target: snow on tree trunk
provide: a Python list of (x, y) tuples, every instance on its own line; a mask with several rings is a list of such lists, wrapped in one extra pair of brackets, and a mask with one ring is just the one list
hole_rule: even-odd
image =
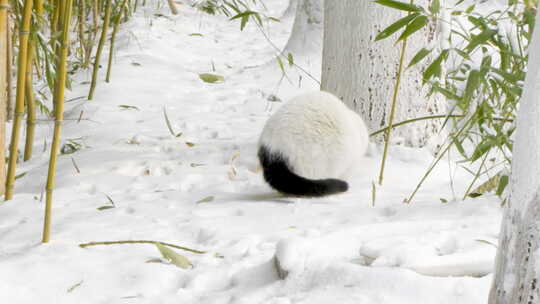
[(295, 8), (295, 17), (290, 37), (283, 51), (283, 55), (287, 57), (290, 52), (295, 63), (303, 69), (310, 72), (313, 77), (319, 78), (322, 53), (323, 19), (323, 0), (291, 0), (289, 6), (285, 12), (285, 15), (290, 14)]
[(294, 6), (296, 3), (296, 15), (290, 37), (285, 48), (285, 51), (298, 54), (316, 52), (322, 52), (323, 19), (323, 0), (291, 0), (290, 6)]
[(280, 17), (280, 19), (284, 19), (290, 17), (294, 17), (298, 3), (298, 0), (289, 0), (288, 6), (287, 7), (284, 11)]
[[(326, 1), (324, 8), (324, 33), (322, 75), (322, 89), (333, 93), (341, 98), (351, 108), (360, 114), (365, 120), (370, 131), (375, 131), (387, 125), (390, 108), (400, 55), (401, 43), (395, 44), (396, 38), (390, 38), (377, 42), (373, 41), (378, 33), (404, 15), (396, 10), (381, 6), (370, 1), (347, 0)], [(413, 118), (446, 113), (446, 108), (442, 96), (427, 97), (427, 87), (422, 87), (421, 72), (424, 67), (420, 64), (403, 72), (395, 118), (395, 122)], [(427, 139), (438, 131), (441, 125), (442, 120), (427, 120), (397, 128), (393, 134), (393, 142), (402, 142), (411, 146), (423, 146)], [(412, 58), (420, 48), (437, 43), (437, 30), (435, 24), (430, 23), (426, 28), (410, 37), (406, 54), (405, 64), (409, 63)], [(429, 0), (420, 0), (415, 3), (424, 6)], [(381, 141), (383, 137), (378, 137), (376, 141)]]
[[(489, 304), (515, 304), (524, 303), (529, 304), (540, 303), (540, 178), (540, 31), (535, 30), (529, 50), (530, 55), (524, 91), (518, 114), (516, 137), (514, 145), (511, 184), (511, 194), (505, 209), (499, 242), (494, 279), (489, 297)], [(540, 20), (536, 20), (536, 29), (540, 26)]]

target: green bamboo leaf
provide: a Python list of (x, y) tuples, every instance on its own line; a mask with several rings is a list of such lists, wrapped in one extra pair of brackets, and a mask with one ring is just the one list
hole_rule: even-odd
[(424, 83), (428, 81), (433, 77), (440, 77), (441, 71), (441, 65), (446, 59), (448, 55), (448, 49), (444, 49), (441, 53), (426, 69), (423, 74), (423, 81)]
[(108, 205), (106, 206), (102, 206), (97, 208), (97, 210), (101, 211), (116, 208), (113, 206)]
[(416, 18), (413, 21), (408, 24), (404, 31), (397, 40), (399, 41), (403, 40), (410, 36), (417, 31), (421, 29), (427, 24), (429, 20), (426, 16), (420, 16)]
[(454, 138), (453, 141), (454, 146), (455, 146), (460, 154), (465, 158), (467, 158), (467, 156), (464, 147), (463, 147), (461, 142), (456, 138)]
[(508, 184), (509, 180), (509, 177), (506, 175), (502, 175), (500, 178), (499, 183), (497, 188), (496, 193), (498, 196), (501, 196), (505, 189)]
[(480, 80), (481, 75), (480, 71), (476, 70), (472, 70), (469, 74), (467, 81), (463, 98), (468, 104), (472, 98), (474, 93), (478, 88), (480, 84)]
[(414, 13), (404, 17), (400, 19), (383, 30), (376, 36), (375, 41), (380, 41), (378, 40), (384, 39), (390, 36), (400, 29), (404, 27), (408, 24), (419, 15), (418, 13)]
[(438, 14), (440, 10), (440, 1), (438, 0), (432, 0), (432, 2), (430, 6), (429, 7), (429, 11), (433, 14)]
[(477, 46), (483, 44), (490, 39), (496, 34), (497, 34), (497, 30), (495, 30), (487, 28), (477, 35), (473, 35), (473, 36), (469, 43), (466, 47), (465, 50), (469, 53), (473, 51)]
[(475, 150), (472, 155), (470, 161), (471, 163), (475, 161), (481, 157), (493, 147), (491, 146), (493, 146), (491, 141), (485, 141), (476, 146)]
[(415, 65), (422, 60), (428, 55), (432, 52), (432, 50), (424, 48), (423, 48), (418, 51), (409, 64), (407, 68), (409, 68)]
[(468, 15), (469, 14), (474, 11), (474, 10), (476, 6), (476, 4), (473, 4), (469, 6), (465, 11)]
[(285, 73), (285, 69), (282, 59), (281, 60), (280, 56), (276, 56), (276, 59), (278, 63), (278, 65), (283, 74)]
[(214, 196), (210, 196), (206, 197), (196, 202), (196, 204), (206, 203), (211, 202), (215, 199)]
[(230, 18), (230, 20), (238, 19), (240, 18), (249, 17), (250, 15), (257, 14), (257, 12), (251, 11), (247, 10), (249, 11), (246, 11), (239, 13), (236, 15)]
[(223, 76), (207, 73), (202, 73), (204, 74), (199, 74), (199, 78), (205, 82), (210, 83), (217, 83), (225, 81)]
[(374, 2), (379, 4), (385, 6), (400, 10), (412, 12), (418, 12), (422, 10), (421, 8), (415, 5), (407, 3), (391, 0), (376, 0)]
[(179, 254), (173, 250), (164, 246), (159, 243), (155, 243), (156, 246), (160, 252), (164, 259), (168, 260), (170, 263), (178, 267), (185, 269), (189, 268), (193, 266), (191, 262), (184, 256)]
[(290, 66), (293, 66), (294, 64), (294, 59), (292, 53), (289, 52), (287, 56), (288, 62)]
[(463, 50), (456, 48), (454, 48), (453, 51), (454, 51), (459, 55), (465, 59), (467, 60), (471, 60), (471, 59), (468, 53), (463, 51)]
[(496, 68), (492, 68), (492, 71), (501, 76), (507, 81), (511, 83), (516, 83), (519, 81), (523, 80), (522, 75), (518, 73), (515, 74), (506, 72), (502, 70)]
[(249, 16), (243, 16), (241, 19), (241, 23), (240, 27), (241, 31), (244, 29), (249, 19)]
[(118, 107), (125, 110), (137, 110), (138, 112), (139, 108), (138, 107), (129, 105), (119, 105)]
[(436, 83), (434, 83), (433, 86), (434, 91), (438, 92), (445, 96), (447, 99), (452, 100), (459, 100), (460, 98), (459, 96), (450, 90), (446, 88), (441, 87)]

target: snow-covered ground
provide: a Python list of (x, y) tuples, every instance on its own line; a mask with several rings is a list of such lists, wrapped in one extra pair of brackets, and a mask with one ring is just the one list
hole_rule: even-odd
[[(60, 156), (54, 200), (52, 242), (40, 244), (44, 204), (42, 194), (46, 178), (48, 152), (43, 152), (17, 171), (28, 173), (17, 180), (15, 200), (0, 205), (0, 303), (275, 303), (353, 303), (357, 304), (412, 303), (485, 303), (487, 298), (500, 221), (499, 202), (494, 196), (464, 201), (457, 200), (470, 177), (443, 164), (436, 169), (411, 205), (403, 203), (433, 159), (428, 151), (394, 147), (391, 153), (384, 187), (377, 188), (376, 201), (372, 202), (372, 183), (376, 178), (381, 155), (374, 147), (359, 168), (348, 193), (322, 199), (297, 199), (277, 196), (263, 181), (256, 156), (256, 143), (264, 122), (280, 103), (267, 101), (272, 94), (284, 100), (303, 91), (317, 88), (317, 84), (288, 68), (290, 80), (280, 81), (281, 72), (273, 56), (275, 51), (252, 23), (241, 33), (238, 24), (220, 16), (206, 15), (187, 5), (179, 5), (180, 15), (173, 16), (164, 8), (156, 15), (155, 7), (140, 9), (133, 20), (123, 28), (110, 85), (100, 81), (94, 101), (69, 101), (63, 137), (83, 144), (78, 152)], [(176, 250), (190, 260), (194, 267), (186, 269), (155, 261), (162, 256), (154, 245), (144, 244), (79, 247), (82, 242), (118, 240), (158, 240), (207, 252), (199, 254)], [(268, 35), (279, 48), (285, 46), (293, 20), (289, 19), (269, 24)], [(68, 99), (86, 95), (89, 75), (78, 74)], [(53, 124), (41, 124), (35, 150), (43, 151), (43, 137), (49, 144)], [(269, 16), (280, 16), (288, 5), (286, 0), (268, 1)], [(225, 76), (224, 83), (206, 84), (197, 75), (209, 72)], [(279, 279), (273, 258), (276, 254), (288, 277)], [(165, 110), (175, 133), (183, 133), (178, 137), (172, 136), (165, 121)]]

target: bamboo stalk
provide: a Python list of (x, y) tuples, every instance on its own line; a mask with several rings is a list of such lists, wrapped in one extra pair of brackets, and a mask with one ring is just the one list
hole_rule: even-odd
[[(8, 69), (8, 46), (9, 48), (8, 40), (9, 40), (7, 28), (8, 24), (8, 13), (9, 5), (8, 0), (0, 0), (0, 160), (5, 160), (5, 138), (6, 114), (8, 99), (8, 75), (10, 72)], [(4, 194), (5, 190), (5, 176), (6, 170), (5, 165), (5, 161), (0, 161), (0, 194)]]
[(96, 54), (94, 61), (94, 65), (93, 69), (92, 80), (88, 97), (88, 100), (92, 100), (94, 93), (96, 85), (98, 72), (100, 64), (99, 64), (103, 48), (106, 41), (110, 18), (112, 8), (111, 0), (106, 0), (105, 16), (102, 27), (102, 31)]
[(32, 69), (35, 50), (35, 40), (30, 36), (27, 64), (26, 73), (25, 97), (26, 101), (27, 117), (26, 124), (27, 122), (25, 141), (25, 147), (23, 160), (26, 161), (31, 159), (33, 151), (33, 146), (35, 130), (35, 125), (36, 115), (34, 95), (33, 88), (33, 69)]
[(6, 121), (13, 120), (13, 94), (12, 85), (13, 81), (12, 77), (13, 49), (12, 41), (11, 36), (11, 31), (12, 27), (9, 15), (9, 9), (8, 14), (6, 22), (6, 26), (7, 56), (6, 75), (7, 93), (6, 108), (5, 106), (6, 116)]
[(55, 49), (55, 43), (54, 43), (58, 27), (58, 22), (60, 15), (60, 2), (63, 0), (50, 0), (50, 1), (53, 5), (53, 13), (50, 22), (50, 31), (51, 37), (50, 42), (52, 45), (54, 51)]
[(151, 244), (155, 245), (157, 244), (174, 248), (194, 253), (199, 254), (205, 254), (206, 252), (204, 251), (193, 249), (187, 247), (181, 246), (176, 245), (159, 241), (143, 240), (126, 240), (122, 241), (112, 241), (92, 242), (80, 244), (78, 245), (82, 248), (85, 248), (90, 246), (103, 245), (107, 245), (130, 244)]
[(20, 134), (20, 126), (24, 113), (24, 104), (26, 76), (27, 56), (30, 25), (32, 13), (33, 0), (25, 0), (24, 4), (22, 20), (22, 25), (20, 26), (19, 43), (18, 68), (16, 96), (15, 114), (12, 131), (10, 149), (8, 172), (6, 182), (6, 187), (5, 200), (11, 200), (13, 196), (14, 185), (18, 152), (18, 146)]
[[(395, 114), (401, 81), (402, 76), (404, 68), (404, 62), (406, 54), (407, 44), (408, 39), (406, 37), (403, 41), (401, 50), (400, 51), (400, 55), (398, 69), (393, 94), (390, 111), (388, 124), (388, 128), (385, 133), (385, 142), (381, 164), (379, 176), (379, 185), (383, 185), (385, 167), (387, 156), (391, 138), (391, 133), (393, 129)], [(410, 0), (411, 6), (414, 2), (414, 0)]]
[(35, 15), (37, 20), (34, 20), (33, 25), (34, 25), (33, 32), (29, 37), (28, 55), (27, 64), (25, 94), (27, 114), (27, 123), (25, 141), (25, 148), (23, 160), (26, 161), (32, 158), (35, 131), (36, 111), (33, 86), (33, 73), (34, 59), (36, 58), (37, 44), (37, 33), (41, 27), (43, 12), (43, 0), (34, 0)]
[(98, 28), (98, 17), (97, 4), (97, 0), (91, 0), (93, 5), (91, 5), (92, 9), (92, 14), (93, 26), (88, 26), (87, 33), (87, 37), (85, 45), (85, 57), (83, 63), (83, 68), (88, 68), (90, 64), (91, 60), (92, 51), (94, 46), (94, 42)]
[(55, 181), (55, 175), (57, 156), (59, 150), (61, 133), (61, 125), (63, 121), (64, 99), (65, 86), (67, 74), (67, 59), (69, 44), (69, 27), (71, 16), (73, 0), (66, 0), (63, 18), (63, 28), (59, 56), (57, 71), (57, 79), (55, 83), (55, 90), (54, 103), (56, 104), (55, 111), (55, 121), (53, 141), (52, 140), (46, 191), (46, 204), (44, 220), (44, 225), (42, 242), (47, 243), (50, 239), (52, 203), (52, 198)]
[(123, 1), (119, 7), (117, 15), (115, 20), (114, 21), (114, 25), (112, 34), (110, 40), (110, 48), (108, 62), (106, 77), (105, 81), (108, 83), (110, 82), (111, 71), (112, 67), (112, 60), (114, 53), (114, 48), (116, 35), (118, 31), (121, 18), (122, 18), (122, 14), (124, 11), (125, 6), (127, 2), (127, 0), (123, 0)]
[(85, 22), (86, 10), (86, 0), (79, 0), (78, 5), (77, 17), (78, 21), (78, 38), (80, 46), (79, 48), (80, 52), (80, 55), (83, 62), (86, 52), (86, 44), (84, 36), (85, 27), (84, 29)]
[[(40, 19), (43, 15), (44, 9), (43, 4), (43, 0), (34, 0), (34, 4), (36, 15), (40, 17)], [(38, 23), (41, 23), (41, 20), (38, 20)]]

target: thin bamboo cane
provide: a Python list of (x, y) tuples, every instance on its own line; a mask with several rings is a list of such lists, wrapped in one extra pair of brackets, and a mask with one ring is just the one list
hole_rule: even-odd
[(28, 57), (27, 62), (25, 95), (27, 114), (27, 123), (25, 141), (25, 148), (23, 160), (26, 161), (32, 158), (33, 146), (35, 134), (36, 111), (33, 84), (33, 72), (34, 60), (36, 57), (37, 46), (36, 33), (41, 28), (43, 13), (43, 0), (34, 0), (35, 15), (36, 19), (33, 23), (33, 30), (34, 34), (29, 35)]
[(7, 86), (7, 97), (5, 110), (6, 112), (6, 120), (11, 121), (13, 118), (13, 93), (12, 87), (13, 80), (12, 73), (13, 67), (12, 69), (13, 57), (13, 46), (11, 36), (12, 23), (8, 13), (6, 24), (7, 57), (6, 74), (7, 80), (6, 78)]
[(26, 124), (27, 122), (25, 141), (25, 147), (23, 160), (26, 161), (31, 159), (33, 151), (33, 146), (35, 130), (36, 113), (35, 106), (34, 94), (33, 89), (33, 69), (32, 69), (35, 50), (35, 40), (30, 36), (29, 44), (27, 64), (26, 73), (25, 97), (26, 101), (27, 117)]
[(79, 0), (78, 5), (77, 20), (78, 18), (78, 38), (80, 46), (79, 49), (82, 60), (84, 60), (84, 57), (86, 53), (85, 48), (86, 50), (86, 44), (84, 36), (85, 27), (84, 29), (85, 22), (86, 10), (86, 1), (84, 0)]
[[(36, 32), (40, 30), (42, 27), (44, 20), (43, 16), (44, 12), (44, 6), (43, 1), (45, 0), (34, 0), (34, 7), (36, 19), (35, 22), (36, 28)], [(38, 44), (37, 38), (36, 38), (32, 44), (30, 45), (33, 45), (33, 65), (31, 66), (35, 67), (35, 73), (40, 81), (42, 79), (39, 59), (40, 59), (38, 54), (35, 52), (38, 52), (37, 44)]]
[[(7, 80), (9, 72), (8, 67), (8, 41), (9, 39), (7, 31), (8, 23), (8, 14), (9, 4), (8, 0), (0, 0), (0, 104), (5, 108), (3, 105), (7, 105), (7, 88), (8, 90)], [(5, 120), (5, 117), (1, 117), (2, 120)]]
[(94, 31), (94, 35), (98, 33), (97, 32), (99, 27), (99, 0), (93, 0), (93, 6), (92, 4), (93, 11), (92, 9), (93, 17), (93, 24), (94, 28), (93, 33)]
[(87, 36), (85, 50), (85, 57), (83, 63), (83, 68), (88, 68), (90, 64), (91, 60), (92, 50), (93, 50), (95, 38), (98, 30), (98, 14), (99, 14), (97, 10), (97, 0), (89, 0), (92, 1), (92, 6), (91, 4), (92, 10), (93, 23), (92, 27), (88, 26), (87, 32)]
[(61, 133), (61, 126), (63, 119), (65, 86), (67, 74), (67, 59), (69, 44), (69, 27), (71, 16), (73, 0), (66, 0), (63, 17), (63, 26), (60, 50), (59, 64), (57, 68), (57, 80), (55, 83), (55, 90), (54, 103), (56, 104), (55, 113), (55, 121), (53, 141), (52, 140), (46, 191), (46, 204), (44, 220), (44, 225), (42, 242), (46, 243), (50, 240), (51, 220), (52, 202), (52, 198), (55, 181), (55, 175), (57, 156), (59, 150)]
[(105, 14), (103, 23), (102, 27), (102, 31), (96, 54), (94, 61), (94, 65), (93, 69), (92, 80), (88, 97), (88, 100), (92, 100), (94, 93), (97, 81), (97, 77), (99, 69), (101, 56), (104, 45), (106, 41), (110, 18), (112, 9), (111, 0), (107, 0), (106, 3)]
[[(8, 16), (8, 11), (9, 5), (8, 0), (0, 0), (0, 160), (5, 160), (5, 138), (6, 114), (6, 105), (8, 102), (8, 93), (7, 95), (8, 88), (7, 75), (10, 71), (8, 69), (8, 42), (9, 38), (7, 34)], [(5, 190), (5, 176), (6, 170), (5, 165), (5, 161), (0, 161), (0, 194), (4, 194)]]
[(123, 0), (123, 1), (119, 7), (117, 15), (115, 20), (114, 21), (114, 25), (112, 34), (110, 40), (110, 48), (108, 62), (106, 77), (106, 82), (109, 83), (110, 81), (111, 72), (112, 66), (112, 60), (114, 53), (114, 48), (116, 35), (118, 31), (121, 18), (122, 18), (122, 14), (125, 10), (125, 6), (127, 2), (127, 0)]
[[(391, 137), (397, 104), (403, 71), (405, 67), (404, 64), (405, 57), (409, 39), (405, 38), (402, 43), (402, 47), (400, 51), (400, 55), (397, 73), (394, 88), (388, 121), (388, 128), (385, 133), (385, 142), (384, 146), (383, 153), (379, 175), (379, 185), (383, 184), (385, 168), (386, 161), (388, 153)], [(414, 2), (414, 0), (410, 0), (411, 6)]]
[(24, 5), (22, 21), (22, 24), (20, 28), (19, 41), (18, 70), (17, 81), (16, 97), (15, 114), (12, 131), (10, 149), (8, 172), (6, 182), (6, 187), (5, 200), (11, 200), (13, 196), (14, 185), (18, 152), (18, 146), (20, 134), (20, 126), (24, 113), (24, 101), (26, 77), (27, 55), (30, 24), (32, 13), (33, 0), (25, 0)]
[(52, 44), (54, 50), (54, 43), (58, 27), (58, 23), (60, 12), (60, 2), (63, 0), (50, 0), (50, 2), (53, 6), (53, 11), (52, 16), (50, 21), (50, 25), (51, 39), (50, 43)]

